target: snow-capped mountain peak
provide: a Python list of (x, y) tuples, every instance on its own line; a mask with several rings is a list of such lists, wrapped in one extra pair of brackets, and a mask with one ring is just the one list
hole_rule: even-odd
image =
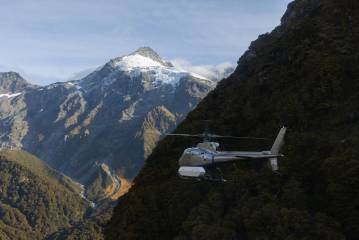
[(136, 68), (159, 67), (174, 67), (171, 63), (164, 61), (157, 52), (155, 52), (152, 48), (148, 47), (140, 47), (135, 51), (128, 55), (127, 55), (113, 59), (112, 62), (114, 66), (118, 66), (121, 68), (127, 68), (131, 69)]
[(173, 65), (168, 62), (164, 61), (159, 54), (152, 49), (153, 48), (147, 47), (140, 47), (134, 52), (129, 55), (140, 55), (144, 57), (149, 58), (156, 62), (161, 63), (161, 65), (167, 66), (169, 67), (173, 67)]
[(174, 91), (183, 82), (191, 81), (208, 86), (213, 87), (215, 86), (216, 82), (199, 75), (174, 66), (170, 63), (163, 60), (155, 51), (148, 47), (142, 47), (131, 53), (111, 60), (107, 63), (84, 78), (77, 81), (71, 81), (74, 87), (84, 93), (89, 93), (99, 88), (112, 88), (112, 85), (117, 83), (130, 84), (132, 89), (134, 84), (139, 87), (147, 90), (158, 89), (163, 87), (167, 88), (170, 84)]
[(174, 67), (171, 63), (163, 60), (152, 48), (148, 47), (142, 47), (128, 55), (123, 56), (112, 60), (111, 65), (118, 70), (128, 72), (131, 77), (138, 77), (140, 74), (145, 73), (149, 75), (152, 82), (155, 87), (162, 83), (167, 84), (175, 85), (184, 77), (190, 76), (201, 80), (210, 81), (210, 80), (197, 74), (194, 74), (182, 69)]

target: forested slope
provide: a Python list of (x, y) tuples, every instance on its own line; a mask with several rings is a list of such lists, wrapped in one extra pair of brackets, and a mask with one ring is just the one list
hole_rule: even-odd
[(82, 220), (86, 211), (90, 206), (85, 200), (80, 197), (80, 187), (67, 177), (50, 168), (40, 160), (24, 151), (0, 150), (0, 240), (12, 239), (30, 240), (42, 239), (46, 236), (62, 228), (69, 227)]
[[(106, 231), (106, 239), (359, 239), (359, 233), (359, 32), (359, 2), (354, 0), (297, 0), (290, 4), (280, 26), (269, 34), (264, 34), (251, 44), (248, 51), (239, 59), (237, 70), (228, 78), (223, 80), (212, 93), (207, 96), (175, 131), (183, 133), (196, 133), (204, 129), (202, 119), (212, 119), (212, 132), (227, 135), (274, 136), (282, 125), (289, 127), (283, 152), (286, 156), (280, 162), (280, 174), (274, 174), (263, 164), (247, 161), (224, 169), (226, 177), (231, 180), (227, 183), (195, 182), (177, 178), (177, 161), (184, 149), (194, 143), (189, 139), (167, 137), (161, 141), (147, 160), (146, 165), (135, 180), (135, 185), (125, 197), (121, 198)], [(262, 143), (234, 142), (223, 142), (226, 149), (258, 149), (264, 147)]]

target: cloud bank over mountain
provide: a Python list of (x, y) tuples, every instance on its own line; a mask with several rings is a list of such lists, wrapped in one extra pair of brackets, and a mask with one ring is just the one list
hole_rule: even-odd
[(195, 65), (193, 64), (189, 61), (185, 59), (174, 59), (170, 61), (173, 65), (184, 70), (198, 74), (212, 80), (220, 80), (224, 78), (229, 76), (234, 70), (236, 66), (236, 65), (233, 64), (229, 62), (225, 62), (215, 65)]

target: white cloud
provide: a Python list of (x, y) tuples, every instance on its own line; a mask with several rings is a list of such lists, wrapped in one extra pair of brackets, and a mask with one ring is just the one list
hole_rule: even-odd
[(216, 80), (220, 80), (226, 77), (231, 73), (232, 73), (236, 66), (233, 64), (229, 62), (225, 62), (215, 65), (195, 65), (191, 64), (191, 62), (185, 59), (174, 59), (170, 61), (173, 65), (184, 70), (198, 74), (209, 79)]

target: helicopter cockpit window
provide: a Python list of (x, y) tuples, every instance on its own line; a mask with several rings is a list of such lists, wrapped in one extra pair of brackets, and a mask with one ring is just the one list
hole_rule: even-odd
[(203, 154), (201, 150), (197, 149), (196, 149), (194, 150), (193, 151), (194, 155), (199, 155)]

